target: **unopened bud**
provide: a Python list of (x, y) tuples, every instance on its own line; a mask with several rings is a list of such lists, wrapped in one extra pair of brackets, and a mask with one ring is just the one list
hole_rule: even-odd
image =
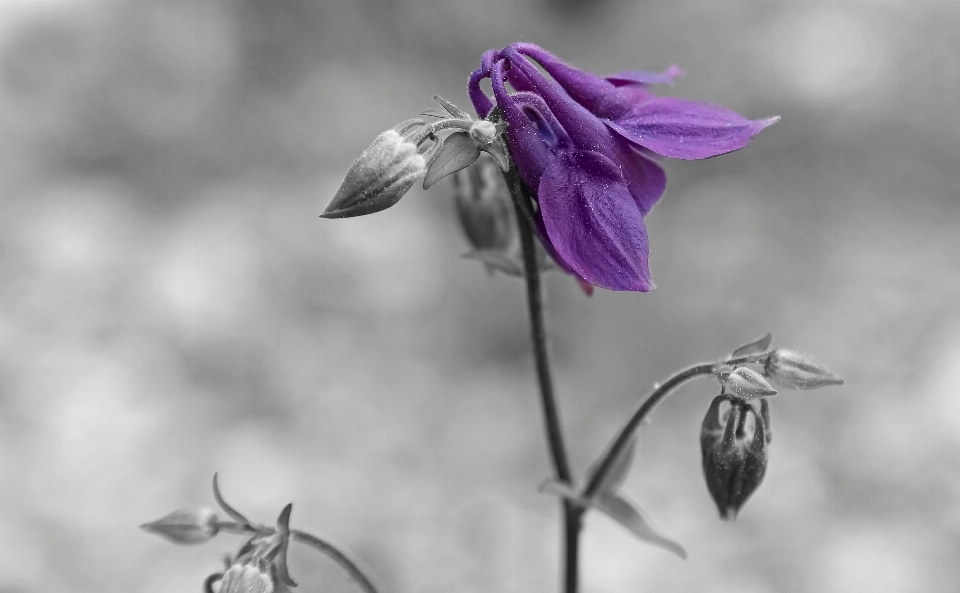
[(729, 393), (739, 398), (746, 399), (751, 399), (776, 395), (777, 391), (771, 387), (764, 377), (757, 372), (747, 367), (738, 367), (728, 374), (722, 377), (723, 384)]
[(144, 530), (161, 536), (176, 544), (187, 545), (195, 545), (205, 543), (215, 536), (219, 530), (219, 523), (216, 514), (209, 509), (201, 508), (199, 509), (179, 509), (155, 521), (140, 526)]
[[(709, 490), (723, 519), (734, 519), (742, 506), (760, 484), (765, 474), (768, 456), (764, 421), (748, 403), (722, 394), (713, 400), (703, 422), (701, 434), (701, 445), (703, 472)], [(729, 401), (730, 407), (725, 418), (721, 418), (720, 405)], [(751, 434), (748, 418), (752, 413), (753, 419)]]
[(432, 127), (422, 120), (409, 120), (379, 135), (352, 165), (338, 191), (321, 216), (325, 218), (343, 218), (371, 214), (393, 206), (426, 172), (431, 159), (439, 146), (439, 142), (425, 146), (426, 139), (432, 134)]
[(457, 172), (454, 176), (455, 202), (459, 221), (468, 241), (475, 250), (482, 251), (487, 250), (506, 251), (515, 246), (518, 235), (510, 194), (505, 182), (496, 165), (491, 158), (480, 158), (473, 167)]
[(783, 388), (797, 390), (808, 390), (830, 385), (840, 385), (844, 383), (843, 379), (809, 356), (792, 350), (777, 349), (770, 356), (766, 364), (765, 372), (775, 384)]

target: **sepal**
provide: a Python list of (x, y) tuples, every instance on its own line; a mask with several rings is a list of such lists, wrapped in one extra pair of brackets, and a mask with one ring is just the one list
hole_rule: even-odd
[(743, 399), (752, 399), (763, 397), (773, 396), (778, 393), (767, 381), (761, 374), (754, 370), (746, 367), (737, 367), (727, 374), (721, 375), (721, 381), (726, 392), (736, 397)]

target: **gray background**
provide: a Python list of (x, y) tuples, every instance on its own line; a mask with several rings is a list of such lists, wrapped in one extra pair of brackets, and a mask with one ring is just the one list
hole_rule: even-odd
[[(584, 592), (948, 592), (960, 581), (960, 79), (960, 4), (953, 2), (658, 1), (654, 2), (363, 0), (354, 1), (3, 1), (0, 5), (2, 108), (2, 274), (0, 592), (193, 592), (240, 540), (226, 535), (200, 548), (175, 547), (136, 527), (182, 505), (212, 505), (209, 480), (219, 470), (228, 500), (257, 519), (270, 522), (286, 502), (294, 501), (293, 524), (342, 542), (368, 566), (385, 593), (553, 591), (556, 587), (558, 547), (556, 502), (534, 491), (549, 473), (528, 348), (522, 285), (460, 258), (467, 248), (455, 224), (448, 183), (412, 192), (390, 212), (342, 222), (317, 219), (355, 156), (381, 131), (429, 107), (434, 93), (466, 106), (465, 80), (483, 51), (521, 39), (536, 42), (576, 65), (602, 73), (680, 65), (688, 75), (666, 94), (719, 102), (751, 117), (783, 116), (744, 151), (702, 162), (667, 161), (668, 193), (648, 218), (656, 292), (648, 295), (603, 292), (586, 299), (568, 276), (549, 276), (549, 320), (561, 402), (574, 466), (581, 473), (649, 386), (680, 366), (715, 358), (773, 329), (780, 344), (812, 353), (848, 380), (845, 387), (779, 395), (772, 404), (776, 434), (768, 476), (735, 523), (721, 523), (702, 481), (697, 432), (716, 385), (698, 381), (656, 410), (625, 488), (691, 554), (687, 562), (636, 541), (606, 517), (590, 515), (583, 545)], [(298, 549), (290, 560), (302, 592), (355, 590), (332, 565)]]

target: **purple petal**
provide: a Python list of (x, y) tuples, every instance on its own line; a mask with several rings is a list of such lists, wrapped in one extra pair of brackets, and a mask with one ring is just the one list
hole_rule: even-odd
[(514, 52), (533, 58), (554, 78), (570, 97), (593, 112), (606, 93), (614, 88), (614, 83), (594, 74), (576, 68), (559, 59), (539, 46), (528, 43), (514, 43), (503, 50), (502, 55), (507, 56)]
[(589, 283), (608, 289), (647, 292), (654, 289), (647, 265), (649, 247), (644, 223), (617, 165), (601, 154), (590, 151), (560, 153), (549, 165), (543, 175), (538, 190), (539, 202), (547, 234), (558, 255)]
[(485, 75), (490, 75), (494, 63), (499, 60), (499, 51), (492, 49), (483, 53), (481, 59), (481, 69)]
[[(544, 101), (536, 95), (524, 92), (512, 94), (507, 93), (504, 83), (504, 60), (493, 66), (492, 77), (494, 94), (506, 120), (509, 125), (508, 139), (511, 155), (524, 182), (532, 189), (538, 187), (543, 172), (554, 157), (554, 153), (545, 140), (543, 133), (558, 142), (568, 142), (565, 132)], [(536, 121), (531, 120), (532, 115)]]
[(621, 166), (621, 172), (637, 207), (644, 218), (649, 213), (662, 196), (666, 188), (666, 174), (659, 165), (642, 155), (637, 147), (621, 138), (616, 138), (619, 151), (617, 161)]
[(508, 57), (511, 68), (517, 69), (528, 81), (534, 93), (542, 98), (577, 146), (587, 148), (604, 150), (612, 141), (612, 135), (600, 119), (595, 116), (582, 105), (572, 99), (562, 87), (542, 74), (526, 57), (515, 52), (509, 53), (505, 50), (500, 54)]
[(607, 125), (629, 141), (665, 156), (687, 160), (703, 159), (740, 149), (747, 145), (756, 134), (766, 127), (778, 121), (779, 117), (757, 120), (750, 120), (722, 106), (710, 103), (662, 97), (637, 105), (627, 113), (611, 121), (607, 121)]
[(601, 118), (617, 121), (626, 116), (639, 105), (657, 99), (656, 95), (641, 86), (634, 85), (617, 88), (606, 95), (598, 105), (596, 115)]
[(683, 76), (684, 72), (675, 64), (669, 67), (666, 71), (662, 72), (632, 71), (623, 71), (606, 77), (606, 80), (617, 86), (638, 85), (673, 84), (674, 79)]
[(468, 95), (476, 111), (480, 118), (485, 118), (493, 108), (493, 104), (480, 87), (480, 81), (487, 76), (481, 68), (472, 72), (468, 80)]

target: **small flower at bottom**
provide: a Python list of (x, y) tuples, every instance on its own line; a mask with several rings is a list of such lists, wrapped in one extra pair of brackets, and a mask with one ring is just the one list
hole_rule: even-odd
[[(730, 520), (735, 519), (741, 507), (761, 483), (767, 467), (769, 441), (764, 430), (769, 423), (769, 409), (764, 407), (762, 414), (758, 414), (750, 404), (737, 398), (722, 394), (713, 400), (704, 419), (700, 436), (703, 470), (708, 488), (718, 508), (721, 518)], [(721, 419), (721, 404), (727, 402), (731, 405), (725, 417)], [(753, 416), (752, 435), (748, 421), (749, 415)]]

